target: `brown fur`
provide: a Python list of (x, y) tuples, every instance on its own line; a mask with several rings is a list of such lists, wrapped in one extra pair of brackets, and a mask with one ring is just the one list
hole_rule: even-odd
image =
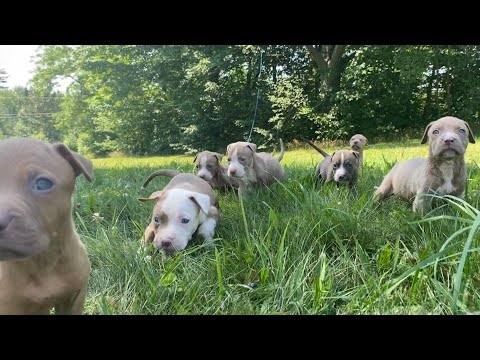
[[(359, 162), (359, 155), (356, 151), (348, 150), (337, 150), (330, 156), (325, 157), (318, 165), (315, 174), (321, 182), (326, 183), (333, 181), (338, 184), (345, 183), (353, 190), (356, 186), (358, 178)], [(342, 166), (342, 154), (343, 156), (343, 164), (345, 168), (345, 175), (348, 179), (346, 182), (335, 179), (335, 174), (339, 169), (334, 166)]]
[[(90, 263), (84, 246), (75, 230), (72, 215), (72, 198), (76, 176), (82, 174), (91, 182), (92, 165), (89, 160), (70, 150), (63, 144), (48, 144), (38, 140), (22, 138), (13, 138), (0, 141), (0, 219), (1, 224), (0, 238), (0, 314), (48, 314), (53, 307), (57, 314), (82, 314), (90, 269)], [(54, 186), (48, 191), (35, 190), (36, 182), (41, 178), (51, 180)]]
[[(432, 122), (426, 127), (421, 143), (429, 142), (429, 158), (414, 158), (395, 165), (385, 177), (374, 195), (378, 200), (382, 200), (393, 194), (408, 201), (413, 200), (413, 210), (422, 213), (431, 203), (431, 197), (426, 196), (430, 194), (463, 196), (466, 185), (467, 171), (464, 156), (468, 142), (475, 143), (473, 134), (467, 122), (457, 118), (448, 116)], [(434, 134), (437, 130), (439, 134)]]
[[(218, 189), (222, 191), (232, 187), (238, 190), (239, 184), (239, 180), (233, 177), (228, 177), (227, 172), (227, 168), (221, 164), (222, 159), (223, 155), (215, 152), (206, 151), (202, 151), (194, 158), (195, 168), (195, 172), (198, 176), (199, 172), (204, 176), (199, 176), (209, 183), (214, 189)], [(206, 176), (204, 175), (205, 169), (211, 174), (211, 179), (208, 175)], [(207, 169), (202, 168), (204, 167)]]
[[(227, 155), (229, 159), (229, 167), (228, 174), (231, 178), (233, 176), (237, 178), (239, 182), (239, 192), (240, 194), (245, 191), (249, 186), (267, 185), (267, 186), (273, 183), (277, 180), (282, 180), (284, 177), (284, 171), (279, 162), (283, 159), (284, 151), (283, 141), (280, 138), (281, 152), (278, 158), (275, 158), (266, 152), (256, 153), (257, 148), (256, 144), (245, 142), (238, 142), (227, 145)], [(243, 158), (243, 161), (239, 160), (239, 163), (243, 166), (245, 174), (242, 176), (235, 176), (230, 173), (232, 165), (231, 161), (232, 157), (239, 159)]]

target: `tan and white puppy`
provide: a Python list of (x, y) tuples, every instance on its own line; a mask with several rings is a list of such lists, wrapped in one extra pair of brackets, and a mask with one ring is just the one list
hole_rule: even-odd
[(90, 263), (84, 246), (75, 230), (72, 214), (72, 197), (76, 177), (82, 174), (90, 181), (92, 180), (92, 164), (89, 160), (70, 150), (62, 143), (50, 144), (37, 140), (25, 138), (9, 138), (0, 142), (0, 314), (49, 314), (53, 307), (56, 314), (82, 314), (84, 305), (90, 271)]
[(173, 174), (176, 173), (168, 170), (160, 170), (149, 176), (150, 181), (154, 176), (168, 176), (173, 178), (161, 191), (155, 191), (147, 198), (140, 198), (139, 201), (155, 201), (151, 221), (145, 230), (144, 237), (145, 243), (154, 242), (155, 249), (161, 249), (168, 253), (173, 253), (184, 249), (198, 228), (198, 234), (202, 236), (207, 243), (213, 239), (215, 229), (219, 216), (217, 199), (210, 185), (204, 180), (193, 174)]
[(337, 150), (330, 156), (325, 157), (318, 165), (316, 171), (316, 175), (318, 179), (325, 183), (333, 181), (339, 185), (348, 185), (353, 190), (356, 186), (358, 178), (359, 164), (359, 155), (356, 151), (348, 150)]
[(240, 184), (238, 179), (234, 177), (229, 177), (227, 173), (228, 169), (221, 164), (222, 159), (222, 155), (216, 152), (204, 151), (198, 154), (193, 161), (195, 164), (195, 171), (198, 176), (208, 182), (214, 189), (216, 188), (223, 191), (230, 187), (238, 188)]
[(284, 155), (284, 148), (282, 139), (280, 139), (281, 152), (278, 158), (276, 158), (266, 152), (256, 153), (257, 148), (256, 144), (245, 142), (238, 142), (227, 145), (227, 154), (229, 164), (227, 174), (230, 177), (238, 179), (239, 183), (239, 194), (244, 193), (249, 186), (268, 185), (273, 184), (276, 180), (282, 180), (284, 176), (284, 171), (280, 163)]
[(429, 158), (415, 158), (396, 164), (385, 177), (374, 195), (376, 199), (382, 200), (393, 194), (408, 201), (413, 200), (413, 211), (422, 213), (431, 203), (431, 197), (426, 196), (430, 194), (462, 196), (466, 187), (467, 171), (464, 156), (468, 143), (475, 143), (474, 136), (467, 122), (455, 117), (447, 116), (432, 122), (426, 127), (421, 143), (429, 142)]

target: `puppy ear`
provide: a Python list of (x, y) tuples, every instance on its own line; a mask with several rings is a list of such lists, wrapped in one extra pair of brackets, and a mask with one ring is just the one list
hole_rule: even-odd
[(163, 191), (155, 191), (147, 198), (138, 198), (138, 200), (142, 202), (146, 202), (156, 200), (158, 200), (163, 193)]
[(334, 154), (335, 156), (336, 151), (334, 151), (331, 156), (330, 159), (331, 157), (330, 161), (332, 162), (333, 160)]
[(355, 151), (352, 151), (352, 154), (356, 157), (357, 161), (358, 163), (359, 161), (359, 153)]
[(207, 195), (195, 192), (192, 192), (188, 199), (190, 199), (207, 215), (211, 204), (210, 201), (210, 197)]
[(193, 160), (193, 163), (195, 163), (197, 159), (198, 155), (197, 154)]
[(61, 143), (56, 143), (52, 145), (55, 151), (57, 151), (64, 159), (68, 161), (70, 165), (73, 169), (76, 176), (83, 174), (88, 181), (91, 182), (92, 178), (93, 167), (92, 162), (88, 159), (69, 149), (65, 144)]
[(465, 124), (468, 129), (469, 135), (468, 134), (469, 142), (471, 143), (475, 143), (475, 141), (473, 133), (469, 125), (465, 120), (464, 122)]
[(223, 160), (222, 159), (223, 155), (219, 153), (214, 153), (214, 155), (217, 159), (219, 163)]
[(247, 147), (248, 147), (255, 153), (257, 150), (257, 145), (252, 143), (248, 143)]
[(227, 147), (226, 152), (227, 156), (229, 153), (229, 149), (232, 144), (229, 144)]
[(421, 144), (425, 144), (427, 142), (428, 138), (428, 132), (432, 124), (432, 122), (428, 124), (423, 135), (421, 142)]
[(365, 145), (368, 145), (368, 140), (365, 136)]
[(145, 230), (144, 235), (144, 240), (145, 244), (150, 242), (154, 240), (155, 235), (154, 228), (150, 225), (149, 224)]

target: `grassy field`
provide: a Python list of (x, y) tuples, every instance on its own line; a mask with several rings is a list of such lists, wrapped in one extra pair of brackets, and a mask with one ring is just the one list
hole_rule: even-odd
[(137, 199), (163, 187), (169, 179), (159, 177), (152, 181), (147, 189), (141, 190), (142, 181), (153, 171), (160, 168), (173, 168), (188, 172), (193, 171), (192, 156), (94, 159), (94, 182), (90, 183), (79, 177), (74, 198), (76, 226), (90, 256), (92, 268), (85, 310), (87, 314), (429, 314), (480, 313), (480, 271), (477, 210), (480, 198), (480, 172), (475, 160), (480, 148), (480, 144), (469, 144), (466, 157), (469, 165), (468, 193), (466, 199), (473, 209), (445, 201), (422, 219), (411, 212), (411, 205), (393, 197), (379, 205), (371, 201), (374, 190), (395, 161), (428, 154), (428, 145), (421, 145), (418, 140), (399, 143), (369, 145), (364, 153), (364, 171), (360, 178), (358, 195), (350, 195), (347, 190), (330, 186), (314, 189), (313, 169), (322, 157), (311, 148), (287, 151), (283, 161), (287, 177), (283, 183), (251, 192), (241, 204), (233, 193), (220, 194), (221, 219), (217, 227), (215, 247), (207, 247), (195, 236), (185, 251), (171, 257), (142, 246), (143, 231), (150, 219), (153, 204), (141, 203)]

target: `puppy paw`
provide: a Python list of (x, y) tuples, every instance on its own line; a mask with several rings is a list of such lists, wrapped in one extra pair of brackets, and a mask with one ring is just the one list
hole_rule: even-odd
[(216, 220), (212, 218), (208, 218), (205, 222), (201, 224), (198, 230), (198, 234), (202, 236), (204, 238), (204, 242), (207, 243), (212, 243), (215, 231), (216, 224)]

